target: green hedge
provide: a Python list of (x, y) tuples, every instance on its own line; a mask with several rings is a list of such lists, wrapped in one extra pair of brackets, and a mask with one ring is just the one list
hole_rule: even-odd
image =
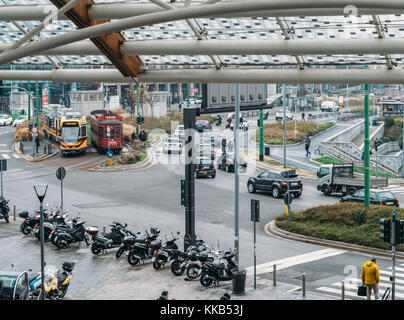
[[(277, 227), (284, 230), (299, 234), (317, 238), (337, 241), (382, 249), (391, 249), (391, 245), (379, 239), (380, 218), (386, 218), (391, 219), (394, 210), (398, 210), (398, 220), (404, 219), (404, 209), (384, 206), (372, 205), (366, 210), (362, 204), (354, 203), (337, 203), (339, 204), (317, 206), (297, 213), (292, 212), (290, 218), (290, 224), (288, 224), (286, 214), (281, 215), (275, 218)], [(395, 248), (399, 251), (404, 251), (404, 245), (400, 244)]]

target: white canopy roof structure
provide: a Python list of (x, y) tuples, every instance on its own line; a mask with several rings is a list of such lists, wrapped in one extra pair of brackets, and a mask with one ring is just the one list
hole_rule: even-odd
[[(240, 76), (246, 70), (267, 68), (269, 73), (257, 74), (257, 81), (270, 81), (276, 68), (279, 76), (283, 67), (301, 70), (295, 83), (309, 81), (313, 69), (325, 69), (326, 78), (336, 77), (339, 83), (350, 82), (349, 73), (341, 77), (334, 69), (361, 69), (370, 65), (369, 73), (378, 70), (396, 71), (393, 82), (403, 82), (404, 76), (401, 72), (404, 61), (404, 2), (397, 0), (376, 1), (372, 0), (222, 0), (189, 1), (185, 0), (115, 1), (111, 0), (94, 0), (95, 4), (88, 8), (88, 16), (93, 20), (107, 19), (112, 21), (79, 30), (70, 20), (63, 15), (44, 28), (29, 42), (17, 48), (10, 48), (27, 33), (42, 23), (50, 13), (58, 10), (49, 0), (0, 0), (0, 65), (51, 65), (58, 70), (59, 77), (63, 80), (63, 69), (97, 66), (115, 67), (89, 39), (91, 35), (118, 32), (127, 40), (121, 46), (121, 54), (131, 56), (138, 56), (144, 64), (140, 78), (152, 80), (156, 78), (153, 74), (157, 69), (198, 69), (183, 78), (196, 82), (203, 69), (220, 72), (204, 72), (202, 78), (228, 70), (226, 77), (238, 67)], [(173, 74), (160, 71), (161, 82), (172, 80)], [(390, 73), (384, 73), (377, 81), (390, 77)], [(19, 73), (16, 77), (24, 77), (29, 73)], [(370, 82), (375, 80), (365, 76)]]

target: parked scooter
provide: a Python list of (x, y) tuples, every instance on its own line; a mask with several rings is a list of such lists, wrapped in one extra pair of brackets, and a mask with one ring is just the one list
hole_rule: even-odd
[(142, 262), (146, 259), (151, 259), (155, 250), (159, 249), (162, 245), (161, 240), (156, 240), (160, 232), (160, 229), (155, 227), (150, 228), (151, 235), (146, 231), (147, 237), (142, 241), (136, 241), (133, 245), (128, 254), (128, 263), (132, 265), (136, 265)]
[(9, 212), (10, 210), (8, 205), (9, 201), (10, 200), (6, 200), (3, 196), (0, 196), (0, 219), (5, 219), (6, 223), (9, 223)]
[(84, 227), (84, 225), (85, 221), (80, 221), (75, 224), (72, 229), (64, 230), (60, 231), (55, 238), (54, 241), (56, 245), (59, 249), (67, 248), (70, 244), (85, 241), (86, 245), (90, 245), (90, 240), (91, 242), (90, 236), (86, 231)]
[(216, 115), (216, 126), (220, 126), (222, 122), (222, 118), (219, 114), (217, 117)]
[(185, 252), (179, 251), (181, 250), (176, 250), (173, 255), (173, 260), (170, 267), (173, 274), (177, 276), (179, 276), (183, 274), (187, 268), (189, 261), (190, 263), (190, 258), (192, 254), (189, 254), (193, 251), (200, 252), (206, 251), (207, 250), (207, 246), (205, 244), (203, 240), (196, 240), (196, 245), (194, 246), (189, 246)]
[(115, 248), (120, 247), (124, 238), (128, 233), (127, 229), (126, 231), (127, 224), (123, 225), (117, 222), (113, 222), (111, 226), (111, 232), (107, 233), (99, 233), (97, 227), (87, 227), (85, 232), (89, 233), (93, 241), (91, 245), (91, 252), (96, 255), (102, 252), (106, 252), (107, 249)]
[[(58, 211), (50, 213), (47, 218), (44, 219), (43, 228), (44, 226), (44, 241), (48, 240), (50, 236), (52, 231), (59, 227), (66, 229), (67, 229), (71, 226), (71, 222), (67, 214), (63, 215), (61, 215), (61, 213), (58, 209)], [(40, 225), (39, 220), (38, 222), (34, 227), (34, 228), (33, 232), (36, 238), (40, 241)]]
[[(178, 246), (175, 241), (179, 239), (180, 238), (173, 235), (171, 240), (167, 240), (165, 244), (160, 248), (154, 251), (152, 259), (153, 267), (156, 271), (162, 268), (166, 264), (170, 262), (175, 255), (175, 252), (178, 251)], [(181, 233), (177, 232), (178, 236)]]
[(219, 260), (212, 262), (207, 262), (202, 265), (201, 275), (200, 278), (200, 282), (203, 286), (208, 287), (213, 283), (218, 285), (220, 281), (228, 281), (233, 280), (234, 276), (234, 272), (238, 270), (238, 265), (233, 259), (235, 253), (231, 251), (227, 251), (224, 255), (223, 259), (227, 262), (227, 267), (223, 262)]

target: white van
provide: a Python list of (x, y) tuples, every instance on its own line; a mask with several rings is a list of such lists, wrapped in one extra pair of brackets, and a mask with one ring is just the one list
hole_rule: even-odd
[(337, 102), (331, 101), (323, 101), (321, 104), (320, 108), (322, 112), (338, 112), (339, 110), (339, 106), (335, 103)]

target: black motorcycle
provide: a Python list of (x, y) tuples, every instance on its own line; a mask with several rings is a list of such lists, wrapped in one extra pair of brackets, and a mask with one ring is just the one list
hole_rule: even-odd
[(162, 268), (166, 264), (170, 262), (175, 255), (176, 257), (176, 253), (178, 250), (178, 246), (175, 241), (179, 239), (173, 236), (171, 240), (167, 240), (165, 244), (160, 248), (154, 251), (152, 259), (153, 267), (156, 271)]
[(115, 248), (120, 247), (122, 243), (125, 236), (128, 235), (128, 231), (126, 230), (127, 224), (123, 225), (117, 222), (113, 222), (110, 226), (112, 230), (108, 233), (99, 233), (97, 227), (87, 227), (85, 232), (89, 233), (93, 241), (90, 248), (92, 253), (96, 255), (102, 252), (106, 252), (107, 249)]
[(0, 219), (5, 219), (6, 223), (9, 223), (9, 212), (10, 210), (8, 205), (9, 201), (10, 200), (6, 200), (3, 196), (0, 196)]
[(70, 244), (85, 241), (86, 245), (90, 245), (90, 237), (88, 233), (86, 231), (84, 225), (85, 221), (81, 221), (76, 223), (76, 224), (73, 228), (59, 232), (54, 241), (58, 249), (62, 249), (68, 247)]
[(216, 118), (216, 126), (220, 126), (222, 122), (222, 117), (218, 115)]
[(207, 246), (205, 245), (203, 240), (196, 240), (195, 246), (189, 246), (185, 252), (179, 251), (181, 250), (176, 250), (173, 254), (173, 260), (170, 267), (171, 271), (175, 276), (179, 276), (183, 274), (187, 268), (188, 265), (193, 254), (193, 252), (202, 252), (207, 250)]
[[(69, 221), (68, 215), (61, 215), (61, 214), (60, 210), (56, 212), (48, 215), (48, 217), (44, 219), (43, 228), (44, 226), (44, 241), (48, 240), (52, 233), (52, 231), (58, 228), (68, 229), (70, 228), (69, 224), (70, 220)], [(36, 238), (40, 241), (40, 225), (39, 223), (34, 227), (33, 232)]]
[(209, 287), (212, 283), (219, 284), (219, 281), (228, 281), (233, 280), (234, 276), (234, 272), (238, 270), (238, 266), (236, 262), (232, 260), (235, 255), (234, 252), (229, 251), (224, 254), (223, 258), (227, 263), (227, 267), (221, 260), (217, 260), (213, 262), (207, 262), (202, 264), (202, 267), (200, 279), (200, 283), (205, 287)]
[(151, 234), (146, 231), (146, 237), (144, 241), (140, 241), (138, 237), (134, 243), (128, 254), (128, 263), (132, 265), (136, 265), (140, 263), (140, 261), (144, 261), (146, 259), (151, 259), (155, 250), (161, 249), (162, 244), (161, 240), (156, 240), (161, 230), (155, 227), (150, 228)]

